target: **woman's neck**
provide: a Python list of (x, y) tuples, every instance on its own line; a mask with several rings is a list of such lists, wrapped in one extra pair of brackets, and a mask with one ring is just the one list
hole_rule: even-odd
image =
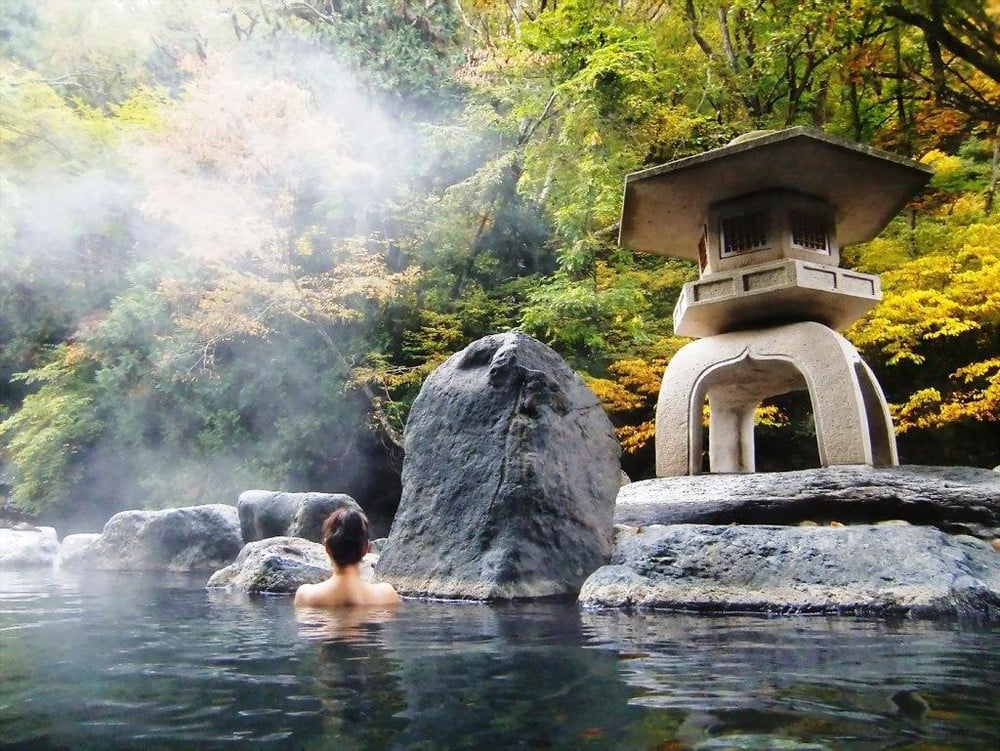
[(344, 566), (340, 566), (334, 563), (333, 567), (333, 571), (337, 576), (347, 578), (360, 578), (359, 564), (353, 564)]

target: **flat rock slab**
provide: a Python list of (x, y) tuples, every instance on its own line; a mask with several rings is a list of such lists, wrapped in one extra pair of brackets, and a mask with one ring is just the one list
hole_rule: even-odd
[[(321, 582), (331, 576), (331, 565), (325, 550), (321, 544), (304, 539), (282, 536), (252, 542), (245, 545), (233, 563), (213, 574), (207, 582), (206, 588), (265, 594), (293, 594), (301, 584)], [(369, 554), (362, 561), (359, 568), (363, 579), (372, 581), (377, 556)]]
[(561, 357), (547, 346), (523, 334), (511, 333), (484, 337), (450, 358), (427, 378), (412, 408), (406, 425), (402, 499), (379, 562), (378, 575), (407, 595), (481, 600), (576, 595), (585, 577), (608, 559), (614, 502), (620, 483), (620, 449), (611, 424), (595, 395)]
[(236, 507), (223, 504), (202, 505), (151, 511), (131, 510), (117, 513), (106, 522), (101, 536), (73, 556), (74, 564), (89, 569), (127, 571), (152, 571), (161, 570), (177, 572), (213, 571), (231, 562), (239, 552), (243, 544)]
[(986, 542), (967, 536), (952, 536), (930, 527), (894, 526), (800, 527), (740, 525), (652, 525), (639, 532), (621, 532), (610, 565), (600, 568), (585, 581), (578, 599), (584, 606), (595, 608), (648, 608), (717, 613), (816, 613), (926, 617), (976, 617), (1000, 621), (1000, 554)]
[(45, 567), (53, 564), (59, 548), (57, 533), (52, 527), (29, 527), (23, 528), (0, 528), (0, 569), (15, 569)]
[(872, 468), (861, 464), (787, 472), (739, 474), (709, 474), (638, 481), (623, 486), (617, 497), (615, 523), (639, 526), (654, 524), (794, 524), (808, 520), (819, 522), (868, 523), (899, 519), (918, 525), (931, 525), (952, 533), (971, 534), (986, 540), (1000, 535), (1000, 473), (984, 469), (963, 467), (902, 466), (893, 468)]

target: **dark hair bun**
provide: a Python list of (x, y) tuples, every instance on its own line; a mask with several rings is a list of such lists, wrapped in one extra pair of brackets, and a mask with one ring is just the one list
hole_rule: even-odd
[(369, 523), (361, 508), (343, 507), (330, 514), (323, 524), (323, 543), (329, 555), (338, 566), (356, 565), (364, 556), (369, 538)]

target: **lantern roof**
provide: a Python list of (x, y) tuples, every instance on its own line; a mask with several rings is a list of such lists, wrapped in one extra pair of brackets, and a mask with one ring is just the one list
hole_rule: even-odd
[(640, 251), (697, 260), (699, 245), (710, 204), (774, 189), (794, 190), (826, 200), (835, 209), (837, 239), (842, 246), (866, 241), (876, 236), (915, 193), (928, 182), (933, 170), (910, 159), (803, 127), (747, 135), (726, 146), (627, 175), (618, 243)]

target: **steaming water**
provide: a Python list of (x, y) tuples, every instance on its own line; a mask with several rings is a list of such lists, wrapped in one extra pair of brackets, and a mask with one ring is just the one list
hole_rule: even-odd
[[(814, 618), (725, 618), (580, 613), (573, 604), (490, 606), (407, 602), (396, 614), (312, 612), (297, 618), (287, 598), (251, 598), (205, 592), (202, 578), (0, 571), (0, 746), (4, 748), (323, 748), (612, 749), (751, 748), (1000, 748), (996, 712), (1000, 704), (1000, 627)], [(889, 700), (898, 691), (910, 692), (899, 711)]]

